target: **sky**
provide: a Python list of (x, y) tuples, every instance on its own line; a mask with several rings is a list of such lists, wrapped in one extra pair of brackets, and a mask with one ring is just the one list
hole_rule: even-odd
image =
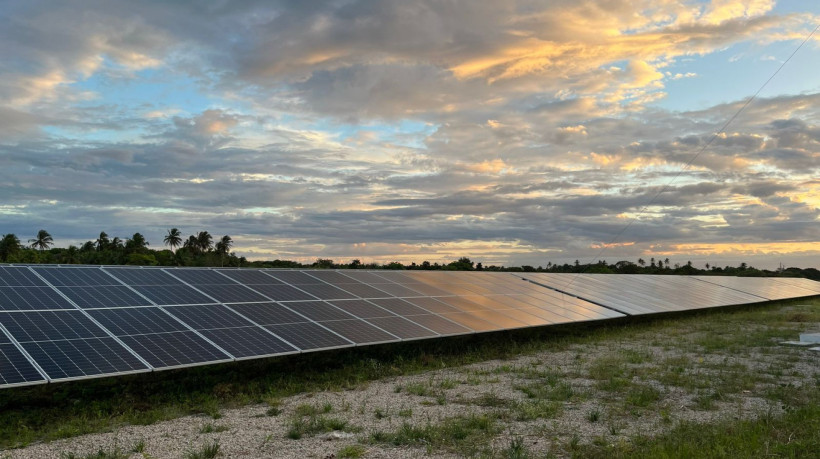
[(217, 237), (231, 235), (237, 255), (251, 259), (334, 260), (341, 262), (449, 262), (465, 255), (485, 265), (544, 265), (551, 263), (661, 259), (694, 264), (820, 267), (820, 32), (814, 35), (725, 130), (720, 131), (820, 23), (820, 3), (797, 0), (561, 0), (539, 1), (414, 0), (258, 1), (0, 1), (0, 234), (13, 233), (25, 241), (46, 228), (61, 247), (96, 239), (101, 231), (124, 239), (139, 231), (158, 250), (168, 229), (176, 226), (186, 235), (206, 230)]

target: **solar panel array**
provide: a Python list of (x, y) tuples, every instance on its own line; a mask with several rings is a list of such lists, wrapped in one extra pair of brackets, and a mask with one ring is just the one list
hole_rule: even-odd
[(0, 269), (0, 387), (5, 387), (134, 373), (337, 348), (559, 324), (816, 295), (820, 294), (820, 284), (806, 279), (573, 274), (413, 271), (246, 270), (215, 268), (159, 268), (2, 265)]

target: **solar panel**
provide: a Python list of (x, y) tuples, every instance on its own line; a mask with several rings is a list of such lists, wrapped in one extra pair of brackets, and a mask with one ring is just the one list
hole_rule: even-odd
[(0, 286), (22, 287), (29, 286), (45, 286), (48, 285), (26, 267), (4, 267), (0, 266)]
[(42, 311), (4, 312), (0, 313), (0, 321), (10, 335), (14, 337), (51, 380), (73, 379), (111, 374), (129, 373), (150, 370), (147, 366), (79, 310), (64, 310), (62, 311)]
[(22, 353), (17, 347), (10, 343), (0, 343), (0, 385), (7, 386), (45, 382), (45, 378), (41, 375), (27, 358)]
[(0, 266), (0, 387), (104, 376), (345, 347), (621, 317), (627, 315), (676, 311), (820, 294), (820, 283), (804, 279), (786, 278), (759, 279), (676, 276), (474, 272), (370, 271), (345, 270), (333, 271), (258, 270), (227, 268), (171, 268), (16, 266)]
[(13, 310), (32, 310), (55, 309), (74, 309), (73, 305), (56, 291), (49, 287), (0, 287), (0, 310), (8, 311)]

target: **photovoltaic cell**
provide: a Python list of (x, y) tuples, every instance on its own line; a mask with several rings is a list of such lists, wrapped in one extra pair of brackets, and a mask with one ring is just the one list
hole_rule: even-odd
[[(158, 369), (348, 346), (619, 317), (624, 313), (641, 314), (762, 301), (766, 299), (806, 296), (820, 293), (820, 283), (803, 279), (783, 278), (751, 279), (678, 276), (474, 272), (310, 271), (179, 268), (0, 266), (0, 321), (16, 343), (0, 332), (0, 386), (5, 386), (151, 370), (139, 357)], [(48, 376), (45, 380), (28, 358), (33, 359)], [(72, 301), (85, 310), (77, 310)]]
[(273, 300), (280, 301), (293, 301), (314, 300), (318, 298), (294, 287), (283, 284), (277, 284), (267, 285), (255, 284), (248, 287)]
[(49, 341), (26, 342), (21, 344), (48, 376), (52, 380), (75, 378), (142, 371), (149, 370), (146, 366), (112, 338), (95, 338)]
[(297, 349), (259, 327), (251, 326), (243, 327), (201, 330), (202, 334), (237, 358), (283, 354), (297, 352)]
[(229, 285), (227, 284), (201, 285), (194, 286), (199, 290), (220, 302), (227, 303), (255, 302), (266, 301), (265, 297), (245, 286), (237, 284)]
[(256, 323), (262, 325), (287, 324), (291, 323), (304, 322), (309, 320), (302, 316), (281, 305), (274, 303), (257, 303), (253, 304), (241, 304), (231, 305), (230, 308), (241, 314)]
[(47, 267), (32, 267), (32, 269), (53, 285), (58, 287), (63, 286), (92, 286), (121, 285), (118, 281), (108, 275), (99, 268), (69, 268)]
[(308, 318), (315, 321), (338, 320), (351, 319), (355, 317), (325, 302), (313, 301), (311, 302), (306, 302), (292, 303), (288, 305), (291, 309)]
[(12, 344), (8, 343), (0, 343), (0, 385), (15, 385), (29, 383), (45, 382), (45, 378), (41, 375), (22, 353)]
[(395, 316), (394, 314), (369, 302), (362, 300), (340, 300), (328, 302), (331, 304), (346, 312), (361, 318), (386, 317)]
[(110, 285), (106, 286), (66, 287), (58, 287), (58, 289), (80, 307), (85, 309), (92, 308), (112, 308), (132, 306), (146, 306), (152, 304), (127, 287), (120, 285)]
[(156, 268), (127, 268), (107, 267), (103, 270), (115, 276), (126, 284), (133, 286), (178, 286), (183, 284), (182, 282), (164, 271)]
[(0, 266), (0, 286), (10, 286), (14, 287), (21, 286), (46, 286), (46, 283), (39, 278), (27, 268), (23, 267), (4, 267)]
[(365, 344), (396, 341), (397, 337), (379, 329), (372, 325), (363, 321), (362, 320), (336, 320), (321, 322), (322, 325), (354, 342), (358, 344)]
[(272, 284), (282, 284), (282, 282), (266, 274), (262, 271), (256, 270), (236, 270), (222, 269), (217, 272), (227, 276), (237, 282), (248, 285), (252, 285), (261, 284), (265, 285)]
[(36, 311), (14, 312), (0, 312), (0, 321), (14, 338), (19, 342), (40, 341), (68, 340), (98, 337), (108, 337), (107, 333), (78, 310), (61, 310), (59, 311)]
[(254, 324), (225, 306), (215, 304), (213, 305), (181, 306), (166, 307), (165, 310), (197, 330), (223, 328), (246, 327)]
[(183, 366), (211, 362), (217, 362), (230, 360), (230, 356), (220, 351), (215, 347), (191, 331), (164, 333), (145, 335), (120, 336), (121, 340), (155, 368)]
[(296, 323), (276, 325), (270, 325), (264, 327), (301, 349), (307, 351), (353, 345), (352, 341), (344, 338), (315, 323), (309, 322), (304, 322), (300, 323)]
[(402, 339), (415, 339), (419, 338), (432, 337), (438, 334), (420, 325), (402, 317), (393, 316), (391, 317), (379, 317), (366, 319), (368, 322)]
[(31, 310), (54, 309), (75, 309), (75, 307), (67, 300), (56, 292), (50, 287), (0, 287), (0, 310), (10, 311), (13, 310)]
[(441, 335), (455, 335), (473, 333), (473, 330), (440, 316), (431, 314), (426, 314), (424, 315), (416, 315), (408, 317), (410, 320), (436, 332)]
[(158, 305), (172, 305), (201, 304), (214, 303), (214, 300), (203, 294), (193, 288), (183, 284), (174, 286), (162, 285), (140, 286), (133, 286), (132, 288), (153, 302)]
[(156, 307), (149, 307), (145, 308), (128, 308), (92, 310), (88, 313), (103, 326), (117, 336), (172, 332), (187, 330), (185, 326), (168, 314)]

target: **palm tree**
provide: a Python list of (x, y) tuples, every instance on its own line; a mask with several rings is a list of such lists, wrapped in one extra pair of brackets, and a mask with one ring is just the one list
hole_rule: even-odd
[(233, 244), (232, 238), (225, 234), (215, 245), (215, 251), (223, 255), (228, 254)]
[(140, 251), (146, 248), (149, 244), (141, 233), (135, 233), (130, 240), (128, 240), (126, 244), (126, 248), (133, 251)]
[(172, 251), (176, 251), (176, 249), (182, 245), (182, 239), (180, 231), (176, 228), (171, 228), (173, 229), (168, 230), (167, 234), (164, 239), (164, 244), (171, 247)]
[(188, 248), (191, 252), (196, 253), (199, 251), (199, 247), (198, 242), (196, 236), (192, 235), (183, 243), (183, 248)]
[(224, 258), (229, 252), (233, 244), (231, 237), (225, 234), (215, 245), (216, 252), (220, 254), (222, 266), (224, 266)]
[(19, 238), (14, 234), (5, 234), (0, 241), (0, 260), (4, 262), (8, 260), (11, 255), (13, 255), (20, 250), (21, 246)]
[(104, 231), (102, 232), (101, 232), (98, 238), (95, 242), (96, 242), (96, 246), (98, 251), (102, 251), (107, 249), (110, 242), (108, 235)]
[(51, 235), (44, 229), (39, 230), (35, 239), (31, 239), (28, 241), (31, 245), (32, 248), (36, 248), (42, 251), (48, 248), (53, 245), (53, 239)]
[(198, 248), (202, 251), (205, 252), (212, 250), (213, 244), (213, 237), (206, 231), (202, 231), (197, 234), (196, 239)]

